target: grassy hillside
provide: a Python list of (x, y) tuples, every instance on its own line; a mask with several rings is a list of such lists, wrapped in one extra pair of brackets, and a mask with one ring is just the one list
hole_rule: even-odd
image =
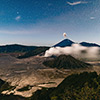
[[(35, 100), (40, 100), (41, 97), (41, 100), (100, 100), (100, 75), (96, 75), (98, 74), (95, 72), (90, 73), (84, 72), (85, 73), (78, 74), (74, 74), (70, 76), (67, 77), (57, 88), (51, 89), (44, 89), (40, 90), (33, 94), (33, 97), (30, 98), (35, 98), (33, 99)], [(30, 99), (30, 100), (34, 100), (32, 99)], [(38, 96), (39, 94), (39, 98)]]
[[(88, 73), (89, 72), (85, 72), (78, 74), (74, 74), (69, 76), (63, 81), (62, 82), (57, 88), (44, 88), (41, 90), (39, 90), (34, 93), (33, 92), (33, 96), (29, 98), (24, 98), (20, 96), (14, 96), (13, 94), (9, 95), (4, 95), (0, 94), (0, 100), (100, 100), (100, 75), (96, 75), (98, 74), (96, 72), (92, 72)], [(1, 83), (1, 87), (3, 85), (2, 81), (0, 79)]]
[(3, 91), (12, 89), (15, 88), (11, 86), (6, 82), (0, 79), (0, 93)]
[(16, 96), (12, 94), (10, 95), (4, 95), (0, 94), (0, 100), (28, 100), (26, 98), (19, 96), (16, 95)]
[(80, 61), (69, 55), (65, 56), (67, 55), (61, 55), (56, 58), (55, 59), (43, 62), (44, 65), (49, 67), (56, 68), (61, 69), (59, 68), (70, 69), (83, 68), (85, 68), (92, 65), (90, 65), (90, 64), (82, 62), (83, 61)]
[(26, 58), (37, 55), (43, 53), (50, 48), (48, 47), (39, 47), (35, 49), (25, 53), (24, 55), (18, 57), (19, 59)]
[(0, 46), (0, 53), (12, 53), (17, 52), (15, 53), (20, 52), (27, 52), (33, 50), (37, 48), (36, 46), (27, 46), (15, 44), (11, 45)]
[(6, 82), (0, 79), (0, 96), (0, 100), (26, 100), (26, 98), (19, 96), (14, 96), (13, 94), (9, 95), (7, 95), (1, 94), (2, 91), (8, 90), (12, 90), (16, 87), (11, 86)]
[(84, 72), (84, 73), (72, 75), (66, 78), (54, 91), (50, 94), (51, 100), (66, 100), (64, 99), (69, 100), (99, 100), (100, 96), (99, 90), (100, 88), (100, 78), (99, 80), (100, 75), (99, 77), (96, 72), (90, 73)]

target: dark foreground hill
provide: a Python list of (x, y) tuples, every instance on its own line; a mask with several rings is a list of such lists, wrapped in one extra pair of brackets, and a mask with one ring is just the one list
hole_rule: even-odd
[(10, 84), (0, 79), (0, 100), (27, 100), (23, 97), (19, 96), (14, 96), (13, 94), (9, 95), (5, 95), (1, 93), (3, 91), (12, 89), (13, 91), (14, 87), (9, 85)]
[(45, 52), (45, 51), (49, 49), (49, 47), (39, 47), (35, 49), (25, 53), (25, 54), (18, 57), (19, 59), (26, 58), (33, 56), (35, 56)]
[(87, 72), (83, 72), (85, 73), (78, 74), (74, 74), (67, 77), (57, 88), (47, 89), (37, 90), (39, 91), (35, 92), (31, 98), (34, 100), (100, 100), (100, 75), (98, 76), (96, 72), (89, 73)]
[(61, 55), (56, 58), (55, 59), (43, 62), (44, 65), (49, 67), (56, 68), (61, 69), (59, 68), (70, 69), (82, 68), (86, 68), (92, 65), (90, 65), (90, 64), (82, 62), (83, 61), (80, 61), (69, 55)]
[(16, 95), (16, 96), (12, 94), (10, 95), (6, 95), (0, 94), (0, 100), (29, 100), (23, 97), (19, 96)]
[(2, 95), (0, 92), (0, 100), (100, 100), (100, 75), (96, 75), (98, 74), (96, 72), (92, 72), (88, 73), (89, 72), (85, 72), (78, 74), (74, 74), (69, 76), (63, 80), (59, 86), (55, 88), (44, 88), (41, 90), (39, 90), (34, 93), (33, 92), (33, 96), (29, 98), (24, 98), (20, 96), (14, 96), (13, 94), (9, 95)]

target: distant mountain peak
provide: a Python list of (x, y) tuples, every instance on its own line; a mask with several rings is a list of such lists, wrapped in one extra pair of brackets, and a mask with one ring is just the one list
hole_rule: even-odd
[[(77, 42), (73, 42), (73, 41), (69, 39), (65, 39), (60, 42), (54, 45), (53, 47), (65, 47), (70, 46), (75, 43)], [(100, 45), (99, 45), (95, 43), (83, 42), (79, 43), (79, 44), (86, 47), (100, 47)]]
[(53, 46), (54, 47), (62, 47), (71, 46), (74, 42), (72, 40), (68, 39), (65, 39)]
[(81, 41), (80, 45), (88, 47), (100, 47), (100, 45), (99, 45), (95, 43), (82, 42)]

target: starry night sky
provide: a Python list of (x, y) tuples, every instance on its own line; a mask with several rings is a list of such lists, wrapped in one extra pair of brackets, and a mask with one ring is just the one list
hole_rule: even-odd
[(91, 42), (95, 42), (100, 44), (100, 0), (0, 0), (0, 45), (8, 44), (12, 44), (17, 43), (15, 44), (35, 45), (53, 45), (63, 39), (63, 33), (66, 32), (68, 37), (69, 38), (74, 41), (78, 42), (85, 41)]

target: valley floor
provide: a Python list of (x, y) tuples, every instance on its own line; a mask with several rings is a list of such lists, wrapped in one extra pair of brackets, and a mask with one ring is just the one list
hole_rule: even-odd
[(40, 56), (36, 56), (24, 59), (18, 59), (9, 55), (3, 55), (1, 56), (0, 57), (0, 78), (5, 81), (10, 83), (11, 85), (15, 87), (13, 90), (9, 90), (1, 92), (4, 94), (9, 94), (14, 93), (14, 95), (20, 95), (24, 97), (28, 97), (32, 96), (32, 92), (33, 93), (39, 89), (46, 88), (56, 87), (69, 75), (76, 73), (78, 73), (86, 71), (91, 72), (96, 71), (99, 75), (100, 71), (100, 62), (88, 62), (94, 65), (93, 66), (92, 68), (79, 69), (71, 70), (63, 69), (59, 70), (55, 68), (52, 68), (46, 67), (42, 64), (47, 58), (42, 57)]

